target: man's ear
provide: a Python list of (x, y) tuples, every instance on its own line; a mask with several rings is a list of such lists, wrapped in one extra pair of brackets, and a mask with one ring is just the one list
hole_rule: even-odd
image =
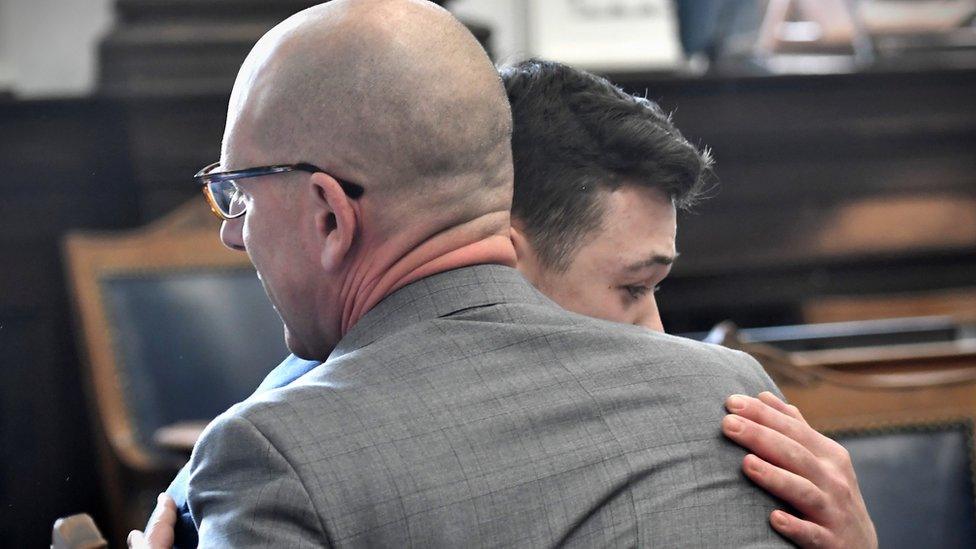
[(510, 236), (517, 258), (517, 269), (531, 282), (535, 282), (538, 277), (540, 268), (537, 254), (533, 246), (525, 234), (524, 225), (521, 220), (513, 216), (511, 221)]
[(344, 192), (336, 179), (327, 174), (319, 172), (312, 175), (309, 189), (312, 195), (313, 215), (317, 235), (320, 242), (321, 263), (326, 272), (335, 272), (341, 267), (349, 254), (359, 227), (359, 218), (350, 198)]

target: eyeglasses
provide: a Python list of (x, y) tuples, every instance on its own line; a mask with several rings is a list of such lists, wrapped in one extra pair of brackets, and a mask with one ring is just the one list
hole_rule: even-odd
[[(244, 179), (294, 171), (301, 171), (311, 173), (329, 173), (324, 170), (309, 163), (288, 164), (264, 166), (224, 172), (211, 172), (219, 166), (219, 162), (215, 162), (200, 170), (193, 178), (200, 185), (211, 209), (215, 215), (224, 220), (234, 219), (246, 214), (246, 205), (243, 194), (237, 185), (236, 180)], [(365, 189), (360, 185), (336, 178), (348, 198), (357, 199), (363, 195)]]

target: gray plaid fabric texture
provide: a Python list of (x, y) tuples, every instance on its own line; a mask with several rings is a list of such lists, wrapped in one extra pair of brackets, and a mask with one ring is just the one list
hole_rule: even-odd
[(749, 483), (739, 471), (744, 451), (724, 439), (719, 429), (727, 395), (776, 389), (757, 363), (741, 353), (636, 328), (599, 321), (561, 310), (507, 266), (479, 265), (436, 275), (402, 288), (375, 307), (344, 338), (326, 362), (284, 388), (262, 393), (228, 410), (208, 427), (192, 454), (188, 501), (203, 546), (498, 547), (580, 546), (585, 547), (762, 547), (787, 545), (767, 524), (776, 502)]

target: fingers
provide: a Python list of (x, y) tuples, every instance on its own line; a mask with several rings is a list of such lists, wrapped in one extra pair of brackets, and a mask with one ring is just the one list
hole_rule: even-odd
[(168, 495), (164, 493), (158, 496), (156, 507), (151, 516), (144, 536), (145, 540), (145, 546), (153, 549), (160, 548), (171, 548), (175, 541), (175, 527), (177, 520), (177, 508), (173, 499)]
[(790, 504), (800, 513), (802, 518), (780, 511), (773, 512), (770, 519), (775, 529), (801, 547), (877, 547), (877, 537), (860, 492), (850, 455), (844, 447), (810, 427), (796, 407), (787, 404), (773, 394), (764, 392), (756, 398), (734, 394), (725, 403), (731, 413), (723, 419), (723, 433), (735, 442), (753, 452), (743, 460), (743, 471), (757, 485)]
[(177, 508), (174, 500), (167, 493), (163, 492), (157, 496), (157, 503), (153, 513), (154, 517), (157, 513), (161, 513), (165, 511), (171, 511), (175, 514)]
[(806, 478), (816, 484), (821, 481), (824, 473), (817, 458), (811, 451), (795, 440), (770, 428), (734, 414), (723, 417), (722, 426), (724, 434), (739, 445), (744, 447), (770, 463)]
[[(759, 399), (742, 395), (731, 395), (726, 402), (726, 406), (732, 413), (751, 420), (786, 436), (802, 445), (819, 456), (826, 451), (826, 438), (806, 424), (802, 417), (798, 418), (779, 410)], [(775, 400), (775, 395), (770, 394)], [(788, 406), (786, 405), (780, 401), (783, 406)]]
[[(787, 405), (770, 392), (760, 393), (759, 399), (741, 395), (731, 395), (726, 402), (726, 406), (735, 414), (765, 426), (797, 442), (814, 455), (825, 460), (824, 465), (828, 465), (831, 470), (846, 477), (852, 483), (856, 485), (856, 478), (849, 454), (843, 446), (809, 426), (799, 413), (795, 406)], [(758, 447), (754, 447), (745, 442), (739, 443), (772, 462), (780, 464), (789, 457), (784, 455), (777, 458), (772, 455), (763, 454)], [(777, 445), (776, 440), (766, 440), (764, 448), (775, 449)], [(791, 412), (796, 411), (798, 419), (779, 411), (782, 406)], [(756, 436), (761, 438), (765, 436), (760, 432)]]
[(770, 514), (770, 523), (775, 530), (792, 541), (801, 548), (816, 548), (838, 546), (833, 540), (831, 532), (825, 528), (814, 523), (800, 519), (781, 510), (776, 510)]
[(799, 410), (796, 406), (787, 404), (776, 396), (776, 395), (768, 391), (764, 391), (758, 395), (758, 399), (769, 406), (781, 412), (805, 423), (806, 421)]
[(131, 549), (148, 549), (148, 545), (145, 540), (143, 532), (136, 530), (132, 530), (127, 537), (127, 546)]
[(823, 517), (827, 507), (830, 503), (825, 493), (810, 480), (779, 467), (775, 466), (753, 454), (748, 454), (743, 461), (743, 471), (752, 481), (769, 493), (781, 499), (809, 517)]

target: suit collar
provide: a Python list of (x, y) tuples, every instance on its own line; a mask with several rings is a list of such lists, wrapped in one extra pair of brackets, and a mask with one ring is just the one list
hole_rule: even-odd
[(531, 303), (555, 305), (528, 283), (516, 269), (501, 265), (487, 264), (460, 268), (426, 277), (402, 288), (387, 297), (361, 318), (338, 344), (327, 360), (331, 361), (418, 322), (448, 316), (461, 310), (501, 303)]

